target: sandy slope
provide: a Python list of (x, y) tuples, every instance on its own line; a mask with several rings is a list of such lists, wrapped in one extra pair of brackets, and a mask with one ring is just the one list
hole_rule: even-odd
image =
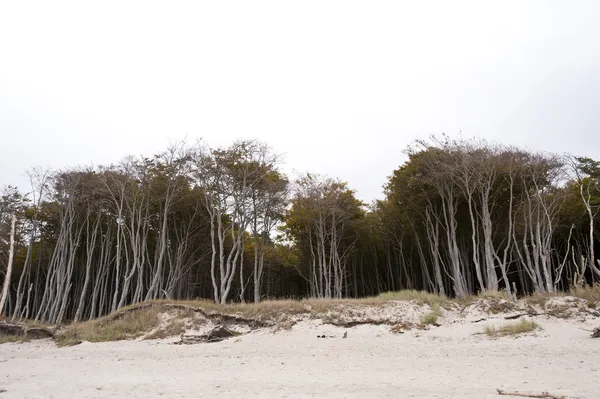
[[(0, 398), (328, 398), (457, 398), (470, 399), (499, 398), (495, 388), (537, 392), (543, 391), (589, 399), (600, 398), (600, 340), (591, 339), (585, 330), (598, 325), (597, 319), (567, 321), (539, 316), (534, 319), (545, 329), (533, 335), (511, 338), (490, 339), (483, 335), (475, 335), (487, 324), (503, 324), (501, 319), (475, 323), (474, 315), (454, 321), (448, 316), (443, 326), (425, 331), (412, 331), (399, 335), (392, 334), (386, 326), (358, 326), (347, 330), (311, 321), (301, 322), (290, 331), (274, 333), (263, 330), (219, 343), (191, 345), (174, 345), (169, 341), (133, 341), (95, 344), (87, 343), (68, 348), (58, 348), (50, 341), (0, 345), (0, 389), (5, 389)], [(337, 338), (320, 339), (315, 336), (325, 333)], [(348, 339), (340, 338), (344, 331), (348, 331)]]

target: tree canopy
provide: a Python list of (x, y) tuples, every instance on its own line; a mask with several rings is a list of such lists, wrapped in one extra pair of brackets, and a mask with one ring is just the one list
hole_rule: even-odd
[(415, 289), (460, 297), (483, 291), (506, 290), (509, 295), (566, 290), (576, 285), (592, 284), (600, 279), (598, 220), (600, 216), (600, 162), (590, 158), (534, 152), (480, 140), (453, 140), (445, 138), (416, 141), (406, 151), (409, 159), (391, 173), (383, 189), (383, 197), (371, 204), (363, 204), (345, 181), (308, 172), (293, 180), (281, 171), (281, 157), (266, 144), (253, 140), (238, 141), (225, 148), (212, 148), (201, 142), (195, 145), (177, 144), (152, 157), (127, 157), (119, 164), (52, 171), (34, 169), (29, 172), (31, 187), (25, 193), (7, 185), (0, 198), (0, 271), (6, 271), (11, 219), (17, 217), (13, 271), (4, 313), (16, 318), (26, 317), (55, 323), (91, 319), (134, 303), (161, 298), (178, 299), (209, 298), (220, 304), (235, 301), (260, 301), (265, 298), (294, 297), (339, 298), (369, 296), (392, 290)]

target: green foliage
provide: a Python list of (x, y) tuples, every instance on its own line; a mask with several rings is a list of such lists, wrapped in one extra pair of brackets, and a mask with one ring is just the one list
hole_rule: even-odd
[[(500, 264), (506, 253), (508, 288), (502, 280), (499, 292), (515, 285), (519, 295), (533, 292), (535, 274), (524, 270), (529, 260), (524, 251), (535, 252), (540, 246), (534, 228), (539, 220), (539, 232), (552, 231), (541, 245), (549, 248), (547, 253), (536, 255), (538, 263), (548, 260), (552, 288), (544, 281), (541, 291), (562, 290), (592, 282), (589, 266), (581, 280), (577, 269), (589, 252), (589, 218), (584, 199), (588, 201), (595, 219), (595, 247), (598, 254), (600, 217), (600, 162), (586, 157), (563, 158), (475, 140), (451, 140), (445, 137), (440, 140), (420, 141), (407, 150), (408, 159), (390, 174), (384, 188), (384, 197), (366, 207), (346, 182), (308, 173), (293, 183), (293, 196), (289, 198), (290, 182), (264, 144), (247, 139), (219, 149), (178, 146), (151, 157), (128, 157), (117, 165), (62, 170), (50, 173), (44, 183), (44, 196), (34, 201), (10, 187), (0, 195), (0, 274), (6, 266), (10, 214), (18, 213), (17, 242), (8, 308), (14, 307), (18, 284), (23, 304), (29, 301), (28, 317), (36, 317), (46, 292), (55, 293), (61, 285), (66, 292), (66, 319), (74, 318), (89, 260), (92, 281), (84, 298), (92, 295), (92, 288), (101, 287), (103, 294), (93, 310), (90, 301), (86, 302), (84, 319), (110, 313), (117, 286), (121, 294), (128, 269), (133, 271), (128, 281), (133, 286), (124, 304), (144, 300), (152, 275), (158, 269), (160, 249), (165, 248), (157, 297), (184, 299), (212, 297), (212, 234), (218, 233), (215, 220), (222, 221), (226, 231), (216, 248), (222, 245), (225, 256), (233, 246), (233, 238), (241, 235), (244, 246), (237, 259), (230, 295), (237, 301), (244, 286), (247, 301), (252, 290), (255, 253), (264, 248), (264, 298), (307, 297), (314, 285), (313, 268), (320, 262), (330, 265), (335, 259), (342, 297), (361, 297), (363, 302), (376, 304), (392, 300), (411, 300), (432, 306), (444, 306), (448, 298), (434, 294), (443, 291), (450, 297), (456, 295), (451, 251), (458, 251), (458, 265), (467, 291), (464, 303), (471, 303), (485, 295), (504, 295), (483, 289), (477, 279), (474, 256), (485, 251), (483, 217), (489, 211), (493, 274), (500, 278)], [(594, 289), (577, 288), (573, 293), (598, 303)], [(95, 249), (86, 252), (96, 220), (99, 226)], [(97, 331), (95, 336), (127, 336), (125, 331)], [(54, 271), (72, 268), (63, 282), (54, 278)], [(507, 298), (498, 298), (498, 312), (508, 307)], [(240, 222), (239, 214), (255, 210), (247, 222)], [(220, 256), (216, 256), (216, 285), (220, 287), (219, 266)], [(436, 258), (440, 266), (439, 282), (433, 272)], [(215, 208), (221, 207), (217, 220), (210, 217)], [(68, 212), (74, 216), (67, 224), (64, 214)], [(490, 207), (481, 205), (486, 194)], [(253, 190), (241, 189), (251, 181)], [(456, 243), (449, 240), (455, 228)], [(107, 261), (106, 271), (100, 267), (103, 259)], [(448, 198), (452, 199), (454, 208), (448, 209)], [(484, 292), (476, 298), (467, 295)], [(121, 257), (117, 265), (117, 246)]]

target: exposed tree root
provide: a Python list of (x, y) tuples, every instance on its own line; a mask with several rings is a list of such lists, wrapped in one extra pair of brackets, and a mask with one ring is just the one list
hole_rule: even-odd
[(109, 322), (119, 318), (128, 313), (156, 306), (157, 307), (161, 307), (167, 309), (175, 309), (192, 311), (200, 314), (206, 318), (214, 321), (218, 324), (224, 324), (228, 323), (231, 324), (236, 323), (248, 325), (251, 329), (269, 327), (271, 326), (271, 324), (254, 319), (250, 319), (242, 317), (218, 313), (207, 313), (204, 309), (183, 304), (165, 303), (141, 303), (118, 312), (106, 318), (103, 323)]
[(553, 399), (570, 399), (566, 396), (560, 396), (551, 394), (547, 392), (543, 392), (538, 394), (534, 393), (529, 393), (514, 391), (506, 391), (497, 389), (498, 395), (511, 396), (526, 397), (530, 398)]
[(213, 342), (219, 342), (232, 337), (236, 336), (240, 334), (220, 326), (212, 330), (208, 333), (200, 336), (186, 336), (182, 334), (179, 342), (176, 342), (176, 344), (194, 344), (206, 342), (210, 343)]
[(38, 339), (51, 338), (54, 336), (54, 332), (48, 329), (44, 328), (40, 328), (28, 327), (27, 325), (15, 324), (9, 323), (5, 321), (0, 321), (0, 335), (4, 335), (25, 336), (31, 339)]

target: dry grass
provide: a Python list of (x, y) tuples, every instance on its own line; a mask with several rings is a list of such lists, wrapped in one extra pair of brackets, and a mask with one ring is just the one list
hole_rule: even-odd
[(264, 301), (258, 304), (250, 303), (246, 304), (238, 303), (222, 305), (206, 300), (170, 301), (161, 300), (154, 302), (158, 304), (165, 303), (170, 304), (174, 303), (202, 309), (209, 314), (219, 314), (234, 315), (250, 319), (262, 321), (273, 321), (277, 320), (283, 315), (287, 316), (302, 315), (312, 313), (325, 313), (340, 306), (347, 301), (337, 300), (272, 300)]
[(468, 298), (472, 300), (483, 299), (492, 299), (501, 300), (512, 301), (512, 299), (508, 292), (502, 290), (500, 291), (482, 291), (480, 292), (476, 295), (468, 297)]
[(376, 297), (355, 300), (360, 304), (368, 304), (373, 302), (376, 303), (383, 303), (391, 301), (412, 301), (419, 305), (424, 305), (426, 304), (433, 307), (435, 305), (442, 306), (447, 305), (450, 301), (447, 297), (423, 291), (409, 290), (402, 290), (404, 291), (389, 292), (383, 293)]
[(576, 287), (571, 290), (570, 295), (579, 298), (586, 300), (594, 304), (594, 307), (597, 307), (598, 304), (600, 304), (600, 284), (593, 285), (595, 286)]
[(539, 325), (533, 321), (524, 319), (517, 323), (507, 324), (499, 328), (493, 326), (489, 326), (485, 327), (484, 332), (487, 336), (492, 337), (514, 336), (535, 331), (541, 329)]
[(600, 284), (596, 284), (592, 286), (573, 287), (570, 291), (566, 292), (557, 291), (553, 292), (535, 293), (523, 299), (527, 302), (536, 305), (544, 306), (549, 299), (552, 298), (570, 296), (582, 299), (588, 301), (591, 305), (591, 307), (597, 307), (600, 303)]
[(320, 317), (352, 305), (365, 306), (382, 306), (394, 301), (414, 301), (417, 305), (442, 306), (450, 303), (449, 298), (423, 291), (405, 290), (394, 292), (386, 292), (374, 297), (351, 299), (316, 299), (294, 300), (266, 300), (257, 304), (251, 303), (244, 304), (240, 303), (221, 305), (208, 300), (168, 301), (158, 301), (154, 303), (176, 303), (201, 308), (210, 313), (236, 315), (255, 320), (276, 322), (281, 319), (283, 314), (287, 317), (306, 315), (313, 317)]
[(549, 299), (561, 297), (568, 295), (566, 293), (558, 292), (554, 292), (550, 293), (546, 292), (544, 293), (534, 293), (524, 298), (523, 299), (525, 303), (531, 306), (538, 306), (544, 308)]
[(55, 336), (55, 340), (59, 346), (66, 346), (75, 344), (82, 341), (97, 342), (115, 341), (129, 339), (135, 339), (156, 328), (160, 325), (159, 313), (161, 312), (161, 307), (157, 305), (133, 311), (129, 311), (125, 308), (114, 314), (106, 316), (96, 320), (71, 325), (64, 331)]
[(505, 300), (491, 300), (487, 311), (493, 314), (497, 314), (508, 313), (518, 309), (518, 306), (514, 302), (510, 302)]
[(8, 343), (21, 342), (29, 342), (30, 338), (26, 335), (0, 335), (0, 344)]

